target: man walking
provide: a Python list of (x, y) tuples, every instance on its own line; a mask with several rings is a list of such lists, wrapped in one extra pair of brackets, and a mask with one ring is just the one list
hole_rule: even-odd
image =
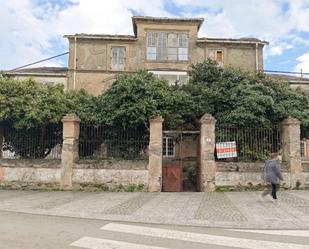
[[(263, 177), (266, 182), (271, 184), (271, 194), (274, 201), (275, 200), (277, 199), (277, 191), (279, 187), (280, 180), (283, 180), (280, 168), (280, 166), (277, 153), (272, 153), (271, 155), (271, 159), (266, 161), (265, 164), (263, 175)], [(263, 197), (270, 193), (270, 191), (268, 190), (267, 190), (262, 193), (262, 195)]]

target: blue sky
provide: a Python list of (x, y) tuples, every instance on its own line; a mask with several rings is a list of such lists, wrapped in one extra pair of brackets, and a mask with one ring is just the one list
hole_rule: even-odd
[[(133, 34), (131, 19), (132, 15), (164, 16), (169, 17), (203, 17), (205, 20), (198, 37), (220, 37), (229, 38), (254, 37), (269, 41), (270, 45), (264, 48), (264, 68), (271, 70), (298, 71), (309, 72), (309, 0), (177, 0), (69, 0), (0, 0), (1, 5), (0, 14), (0, 23), (6, 25), (0, 25), (0, 69), (7, 70), (61, 53), (68, 50), (68, 42), (62, 35), (78, 33)], [(63, 57), (37, 65), (40, 66), (67, 66), (67, 58)]]

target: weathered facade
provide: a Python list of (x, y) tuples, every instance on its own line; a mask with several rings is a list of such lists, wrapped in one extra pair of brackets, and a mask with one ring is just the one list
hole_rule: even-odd
[(140, 69), (145, 69), (152, 72), (159, 77), (167, 79), (171, 83), (177, 82), (184, 83), (188, 78), (187, 74), (191, 64), (203, 61), (208, 58), (216, 60), (220, 66), (224, 67), (229, 66), (238, 67), (245, 70), (252, 71), (263, 69), (263, 48), (268, 42), (252, 38), (230, 39), (198, 38), (198, 32), (204, 20), (203, 18), (167, 18), (145, 17), (132, 17), (134, 35), (113, 35), (79, 34), (65, 36), (69, 41), (68, 84), (68, 90), (85, 88), (88, 92), (96, 95), (109, 88), (117, 75), (121, 73), (135, 72)]
[(18, 80), (26, 80), (31, 78), (32, 79), (43, 84), (50, 85), (63, 85), (63, 86), (66, 91), (67, 87), (67, 68), (65, 67), (39, 67), (35, 68), (28, 68), (12, 71), (5, 72), (6, 76), (14, 78)]

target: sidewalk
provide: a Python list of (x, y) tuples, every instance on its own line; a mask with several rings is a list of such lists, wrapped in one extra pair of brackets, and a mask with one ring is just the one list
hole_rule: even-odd
[(236, 228), (269, 229), (309, 229), (309, 191), (282, 191), (277, 194), (279, 199), (276, 203), (269, 198), (261, 198), (261, 192), (237, 192), (215, 193), (132, 193), (122, 192), (118, 193), (112, 192), (73, 192), (67, 191), (51, 192), (29, 191), (12, 191), (0, 190), (0, 210), (37, 214), (99, 219), (107, 220), (180, 225), (205, 226), (213, 227)]

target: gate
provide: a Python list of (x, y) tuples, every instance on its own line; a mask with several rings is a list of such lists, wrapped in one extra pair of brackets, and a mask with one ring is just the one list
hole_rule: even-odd
[(193, 192), (199, 189), (197, 185), (199, 172), (198, 161), (199, 135), (200, 131), (163, 131), (163, 167), (162, 171), (163, 191), (168, 192)]

